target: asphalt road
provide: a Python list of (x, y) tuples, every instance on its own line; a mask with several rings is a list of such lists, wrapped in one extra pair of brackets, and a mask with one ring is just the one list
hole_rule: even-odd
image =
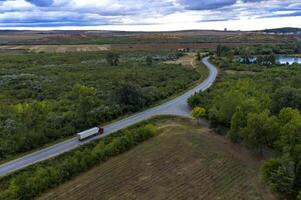
[(206, 80), (194, 88), (180, 96), (161, 105), (154, 107), (121, 120), (112, 123), (104, 126), (104, 131), (105, 131), (103, 135), (94, 137), (82, 142), (78, 141), (77, 137), (75, 137), (57, 144), (30, 154), (24, 156), (18, 159), (0, 165), (0, 176), (3, 176), (15, 171), (23, 168), (27, 166), (49, 158), (53, 157), (62, 153), (68, 151), (88, 142), (99, 138), (104, 137), (117, 131), (124, 128), (154, 116), (161, 115), (168, 115), (185, 116), (189, 117), (191, 113), (187, 103), (187, 99), (195, 93), (201, 91), (208, 89), (212, 85), (216, 78), (217, 74), (217, 69), (213, 65), (208, 62), (208, 58), (205, 58), (201, 61), (206, 65), (210, 72)]

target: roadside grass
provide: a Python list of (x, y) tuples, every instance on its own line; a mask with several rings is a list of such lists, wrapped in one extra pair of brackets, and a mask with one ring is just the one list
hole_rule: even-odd
[(70, 200), (81, 199), (196, 199), (274, 199), (270, 192), (262, 184), (258, 174), (261, 158), (254, 156), (242, 147), (232, 144), (223, 137), (212, 133), (209, 129), (198, 127), (194, 121), (189, 119), (170, 117), (163, 117), (155, 119), (156, 125), (159, 129), (160, 134), (156, 137), (149, 140), (129, 151), (95, 167), (89, 171), (80, 175), (72, 180), (46, 193), (39, 198), (40, 200), (49, 199), (66, 199)]

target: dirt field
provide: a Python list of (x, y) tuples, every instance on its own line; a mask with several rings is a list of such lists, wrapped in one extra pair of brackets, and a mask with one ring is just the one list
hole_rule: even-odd
[(168, 120), (161, 120), (159, 124), (161, 134), (129, 151), (104, 163), (51, 191), (39, 198), (41, 200), (52, 199), (64, 199), (68, 200), (81, 199), (89, 200), (96, 199), (171, 199), (232, 199), (274, 199), (261, 183), (258, 176), (258, 170), (260, 163), (260, 159), (253, 156), (239, 146), (234, 145), (229, 142), (223, 137), (212, 133), (207, 129), (196, 126), (194, 121), (186, 119), (170, 119)]
[(38, 52), (57, 53), (73, 52), (84, 51), (106, 51), (110, 50), (110, 45), (3, 45), (5, 46), (0, 46), (0, 49), (3, 50), (27, 50), (25, 51), (40, 53)]
[(248, 71), (244, 71), (230, 70), (225, 70), (224, 72), (228, 74), (235, 74), (250, 75), (255, 75), (256, 73), (257, 72)]
[(183, 56), (178, 59), (179, 60), (173, 61), (167, 61), (164, 63), (169, 64), (181, 64), (186, 67), (194, 67), (194, 63), (192, 62), (196, 59), (194, 59), (195, 55), (194, 53), (190, 53), (188, 54)]

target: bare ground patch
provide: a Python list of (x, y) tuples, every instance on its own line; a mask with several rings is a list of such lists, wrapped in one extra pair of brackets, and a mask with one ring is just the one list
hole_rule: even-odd
[(196, 54), (190, 53), (186, 55), (185, 55), (174, 61), (167, 61), (163, 63), (170, 64), (182, 64), (184, 66), (188, 67), (192, 68), (191, 67), (195, 68), (194, 61), (194, 59), (195, 61), (194, 56)]
[(0, 49), (7, 50), (27, 50), (25, 51), (40, 53), (40, 52), (53, 53), (63, 53), (68, 52), (95, 51), (106, 51), (110, 50), (110, 45), (2, 45), (4, 46), (0, 46)]
[(255, 75), (256, 73), (257, 72), (249, 71), (244, 71), (230, 70), (225, 70), (225, 73), (230, 74), (235, 74), (250, 75)]

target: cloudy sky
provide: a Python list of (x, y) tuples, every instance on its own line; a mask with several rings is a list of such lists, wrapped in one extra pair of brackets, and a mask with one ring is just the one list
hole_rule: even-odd
[(301, 27), (301, 0), (0, 0), (0, 29), (94, 29), (117, 30), (142, 30), (146, 31), (165, 30), (202, 29), (222, 29), (227, 28), (233, 30), (253, 30), (269, 28), (293, 26), (294, 27)]

